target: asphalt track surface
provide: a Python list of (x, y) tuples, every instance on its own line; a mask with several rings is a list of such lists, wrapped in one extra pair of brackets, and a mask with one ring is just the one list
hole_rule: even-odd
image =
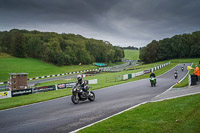
[(21, 107), (0, 111), (0, 133), (26, 133), (57, 132), (69, 132), (77, 129), (97, 121), (119, 112), (143, 102), (149, 101), (156, 96), (164, 92), (177, 82), (177, 79), (174, 78), (174, 70), (179, 70), (178, 80), (182, 79), (187, 73), (186, 66), (191, 64), (186, 64), (183, 73), (181, 70), (182, 63), (169, 71), (161, 76), (157, 77), (157, 83), (158, 83), (156, 87), (151, 87), (150, 84), (149, 79), (145, 79), (126, 83), (97, 90), (94, 91), (96, 95), (96, 100), (92, 102), (87, 101), (81, 102), (77, 105), (74, 105), (71, 101), (71, 96), (69, 96), (57, 99), (39, 103)]

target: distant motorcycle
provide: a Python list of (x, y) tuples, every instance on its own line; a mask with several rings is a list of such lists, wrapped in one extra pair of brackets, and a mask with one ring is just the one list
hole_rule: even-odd
[(175, 80), (176, 78), (177, 80), (178, 74), (179, 73), (174, 73)]
[[(95, 96), (94, 92), (91, 91), (85, 92), (80, 88), (80, 85), (75, 85), (72, 89), (72, 94), (71, 99), (74, 104), (78, 104), (80, 100), (81, 101), (84, 101), (88, 99), (90, 101), (94, 101), (95, 100)], [(88, 87), (88, 91), (89, 90), (89, 86), (85, 86)]]
[(156, 78), (152, 77), (149, 78), (151, 85), (151, 87), (156, 86)]
[(182, 67), (181, 70), (184, 71), (184, 67)]

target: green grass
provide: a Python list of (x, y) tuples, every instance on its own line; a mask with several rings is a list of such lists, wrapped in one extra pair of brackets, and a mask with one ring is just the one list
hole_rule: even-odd
[(70, 88), (66, 89), (62, 89), (55, 91), (53, 91), (38, 93), (26, 95), (15, 97), (3, 99), (0, 99), (0, 110), (5, 109), (21, 106), (33, 103), (42, 102), (40, 101), (45, 101), (58, 98), (68, 95), (71, 95), (71, 89)]
[(18, 58), (9, 56), (4, 54), (5, 55), (0, 55), (0, 82), (7, 81), (9, 77), (9, 73), (22, 73), (24, 72), (29, 73), (28, 76), (28, 78), (30, 78), (44, 76), (64, 73), (77, 71), (82, 70), (93, 69), (98, 67), (91, 65), (87, 65), (77, 66), (79, 65), (63, 66), (59, 67), (52, 64), (49, 64), (45, 62), (30, 58)]
[(126, 59), (135, 60), (139, 60), (139, 50), (126, 50), (125, 48), (124, 52), (125, 56)]
[(149, 103), (142, 105), (138, 107), (125, 112), (119, 115), (113, 117), (87, 128), (80, 131), (78, 132), (83, 133), (94, 133), (92, 132), (99, 133), (134, 133), (132, 132), (139, 133), (195, 133), (200, 132), (200, 94), (189, 96), (154, 103)]

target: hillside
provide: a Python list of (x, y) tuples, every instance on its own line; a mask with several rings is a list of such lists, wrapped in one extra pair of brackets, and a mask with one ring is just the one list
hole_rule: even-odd
[(31, 58), (19, 58), (10, 56), (6, 54), (0, 54), (0, 82), (5, 81), (7, 81), (9, 77), (9, 73), (22, 73), (24, 72), (29, 73), (28, 76), (30, 78), (34, 77), (50, 75), (55, 74), (59, 74), (63, 73), (76, 71), (80, 70), (93, 69), (98, 67), (91, 65), (80, 65), (82, 66), (77, 65), (61, 66), (61, 67), (51, 64), (35, 59)]
[(0, 32), (0, 52), (7, 53), (16, 57), (25, 58), (34, 58), (60, 66), (65, 65), (76, 65), (80, 63), (85, 64), (90, 64), (94, 62), (113, 62), (120, 61), (124, 57), (123, 50), (119, 47), (113, 45), (107, 41), (91, 39), (86, 38), (80, 35), (70, 34), (60, 34), (52, 32), (46, 32), (32, 31), (13, 29), (14, 30)]
[(130, 50), (124, 49), (125, 58), (124, 56), (124, 58), (132, 60), (139, 60), (139, 50)]

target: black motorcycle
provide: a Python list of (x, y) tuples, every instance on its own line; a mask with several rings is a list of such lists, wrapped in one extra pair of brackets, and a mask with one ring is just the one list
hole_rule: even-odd
[(184, 71), (184, 67), (182, 67), (181, 70)]
[(179, 73), (174, 73), (175, 80), (176, 78), (177, 80), (178, 74)]
[(81, 89), (80, 85), (75, 85), (72, 89), (72, 94), (71, 99), (74, 104), (78, 104), (80, 100), (81, 101), (84, 101), (88, 99), (90, 101), (94, 101), (95, 100), (95, 96), (94, 92), (90, 91), (89, 90), (89, 86), (86, 86), (88, 91), (86, 92), (85, 92)]

